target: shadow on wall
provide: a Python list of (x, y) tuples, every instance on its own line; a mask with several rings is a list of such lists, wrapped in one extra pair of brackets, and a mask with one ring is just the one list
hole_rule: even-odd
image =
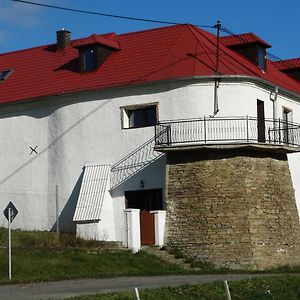
[(72, 94), (49, 96), (35, 101), (15, 103), (9, 103), (1, 106), (0, 119), (4, 119), (14, 117), (26, 116), (38, 119), (45, 118), (61, 108), (79, 103), (98, 101), (108, 101), (135, 96), (147, 95), (151, 95), (159, 93), (163, 93), (187, 86), (191, 83), (188, 79), (187, 81), (175, 82), (170, 82), (162, 84), (158, 83), (154, 88), (152, 83), (150, 86), (132, 86), (110, 89), (106, 89), (100, 92), (98, 91), (94, 91)]
[[(63, 207), (59, 216), (59, 231), (62, 232), (66, 232), (75, 233), (76, 231), (76, 225), (73, 221), (73, 218), (75, 211), (79, 195), (83, 177), (83, 171), (82, 171), (71, 193), (71, 194), (64, 207)], [(51, 231), (56, 231), (57, 223), (58, 222), (55, 222), (51, 229)]]
[[(120, 197), (124, 196), (124, 191), (148, 189), (159, 188), (164, 187), (165, 180), (166, 164), (166, 155), (161, 155), (150, 163), (146, 165), (142, 168), (133, 173), (125, 179), (117, 186), (112, 188), (110, 191), (112, 197)], [(142, 186), (140, 185), (142, 181)]]
[(164, 154), (154, 150), (155, 144), (155, 137), (153, 137), (135, 150), (129, 154), (124, 158), (111, 167), (111, 185), (112, 189), (113, 189), (120, 185), (134, 175), (152, 163)]

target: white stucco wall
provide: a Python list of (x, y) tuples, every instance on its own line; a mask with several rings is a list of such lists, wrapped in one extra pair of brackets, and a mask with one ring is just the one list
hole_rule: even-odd
[[(205, 82), (178, 82), (120, 89), (114, 91), (94, 92), (69, 96), (55, 97), (49, 100), (15, 106), (0, 113), (1, 158), (2, 164), (0, 171), (0, 210), (4, 210), (9, 201), (13, 202), (20, 212), (12, 224), (15, 228), (47, 230), (55, 229), (55, 218), (56, 204), (55, 186), (58, 185), (58, 194), (61, 230), (75, 230), (75, 225), (72, 220), (81, 183), (83, 166), (88, 163), (114, 164), (154, 136), (154, 127), (128, 129), (121, 129), (121, 106), (158, 102), (159, 120), (169, 120), (204, 117), (213, 114), (213, 84)], [(114, 189), (110, 191), (110, 197), (105, 197), (103, 213), (106, 209), (106, 214), (97, 226), (108, 239), (124, 240), (124, 191), (140, 189), (140, 181), (145, 182), (145, 189), (156, 188), (164, 188), (165, 158), (161, 157)], [(265, 118), (273, 118), (273, 103), (270, 98), (272, 91), (249, 82), (241, 83), (220, 82), (219, 91), (219, 110), (218, 117), (247, 115), (256, 117), (257, 99), (265, 102)], [(282, 106), (287, 107), (293, 111), (293, 122), (300, 122), (300, 107), (299, 102), (280, 95), (276, 103), (278, 115), (282, 113)], [(299, 175), (296, 167), (298, 159), (290, 159), (293, 180), (297, 195), (299, 195), (300, 185)], [(0, 226), (6, 226), (6, 218), (0, 214)], [(38, 154), (30, 153), (30, 147), (37, 147)], [(299, 196), (297, 196), (299, 208)]]

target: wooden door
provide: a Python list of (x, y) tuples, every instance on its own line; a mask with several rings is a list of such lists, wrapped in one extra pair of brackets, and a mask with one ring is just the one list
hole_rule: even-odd
[(264, 106), (264, 102), (259, 100), (257, 100), (257, 122), (258, 138), (258, 142), (266, 143), (265, 142), (265, 119)]
[(140, 212), (140, 224), (141, 240), (141, 244), (144, 245), (154, 245), (155, 243), (155, 237), (154, 218), (154, 214), (151, 213), (147, 211), (144, 210)]

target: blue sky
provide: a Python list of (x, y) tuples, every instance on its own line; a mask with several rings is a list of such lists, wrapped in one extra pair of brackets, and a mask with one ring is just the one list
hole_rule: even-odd
[[(209, 25), (214, 25), (219, 19), (222, 25), (235, 33), (254, 32), (273, 46), (269, 51), (273, 54), (283, 59), (295, 57), (300, 57), (300, 37), (299, 22), (300, 0), (250, 0), (246, 1), (240, 0), (216, 0), (212, 1), (190, 0), (183, 1), (175, 0), (153, 0), (149, 1), (135, 0), (30, 0), (45, 4), (61, 6), (91, 11), (151, 19), (168, 20), (180, 23), (187, 23)], [(56, 30), (63, 28), (71, 30), (73, 39), (87, 36), (93, 33), (103, 33), (112, 32), (121, 33), (158, 27), (163, 25), (110, 18), (69, 12), (17, 3), (9, 0), (0, 0), (0, 53), (12, 51), (41, 45), (55, 43)]]

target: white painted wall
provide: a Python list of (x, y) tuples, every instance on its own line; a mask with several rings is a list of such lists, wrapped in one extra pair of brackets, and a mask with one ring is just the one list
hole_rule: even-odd
[[(13, 202), (20, 212), (13, 223), (13, 227), (31, 230), (48, 230), (55, 228), (55, 186), (58, 185), (61, 230), (75, 230), (75, 225), (72, 220), (81, 183), (83, 166), (88, 163), (114, 164), (154, 136), (154, 127), (127, 129), (121, 129), (121, 106), (159, 102), (159, 120), (167, 120), (195, 118), (211, 115), (213, 111), (213, 84), (193, 81), (175, 82), (120, 89), (113, 91), (97, 92), (57, 97), (46, 101), (25, 104), (0, 112), (1, 161), (0, 178), (0, 211), (4, 210), (9, 201)], [(164, 188), (165, 158), (161, 157), (152, 164), (128, 179), (119, 186), (110, 192), (112, 199), (105, 197), (103, 212), (107, 211), (102, 221), (97, 226), (107, 238), (125, 241), (124, 228), (125, 224), (123, 211), (125, 207), (124, 190), (140, 190), (140, 180), (145, 181), (145, 188)], [(221, 82), (219, 90), (219, 110), (218, 117), (247, 115), (256, 117), (256, 99), (265, 101), (265, 113), (267, 118), (273, 118), (273, 104), (270, 98), (272, 91), (249, 82), (239, 83)], [(293, 122), (300, 122), (300, 103), (279, 94), (276, 105), (279, 114), (284, 106), (293, 110)], [(298, 159), (290, 160), (293, 179), (297, 195), (299, 195), (300, 182), (296, 167)], [(6, 226), (6, 218), (0, 213), (0, 226)], [(38, 154), (30, 154), (30, 147), (37, 146)], [(299, 206), (300, 208), (299, 196), (297, 196)]]

